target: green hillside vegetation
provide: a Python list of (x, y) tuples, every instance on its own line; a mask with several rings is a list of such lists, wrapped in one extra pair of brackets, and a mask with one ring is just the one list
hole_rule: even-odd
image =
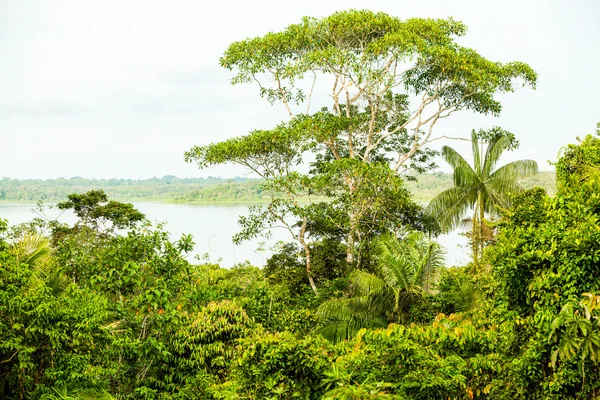
[[(151, 201), (175, 203), (222, 203), (233, 202), (244, 203), (269, 201), (272, 194), (277, 198), (282, 195), (263, 189), (263, 180), (243, 178), (228, 179), (218, 178), (179, 178), (172, 176), (142, 180), (122, 179), (111, 179), (107, 180), (76, 178), (67, 179), (63, 178), (44, 180), (22, 180), (5, 178), (0, 181), (0, 201), (26, 202), (53, 202), (62, 200), (70, 193), (84, 193), (91, 190), (104, 190), (110, 197), (120, 201)], [(417, 181), (405, 180), (406, 187), (413, 195), (416, 201), (427, 202), (438, 193), (452, 186), (452, 175), (443, 173), (428, 173), (415, 176)], [(537, 186), (544, 188), (551, 195), (556, 192), (555, 173), (550, 171), (544, 171), (535, 176), (526, 178), (519, 182), (526, 188)], [(313, 200), (320, 200), (325, 197), (313, 197)]]
[[(34, 202), (41, 201), (50, 202), (63, 200), (70, 193), (84, 193), (91, 190), (103, 190), (112, 198), (123, 201), (170, 201), (180, 197), (184, 197), (199, 190), (215, 191), (215, 195), (208, 197), (217, 198), (216, 193), (227, 192), (232, 198), (220, 197), (218, 201), (228, 201), (236, 198), (252, 198), (261, 194), (252, 193), (253, 189), (259, 189), (258, 179), (239, 178), (227, 179), (210, 177), (206, 178), (178, 178), (174, 176), (165, 176), (161, 178), (154, 178), (141, 180), (129, 179), (88, 179), (77, 177), (68, 179), (62, 178), (42, 180), (38, 179), (24, 180), (6, 178), (0, 179), (0, 201), (23, 201)], [(237, 190), (233, 189), (236, 185), (241, 188)]]

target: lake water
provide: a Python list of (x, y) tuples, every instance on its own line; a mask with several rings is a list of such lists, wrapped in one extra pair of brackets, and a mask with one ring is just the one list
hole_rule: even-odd
[[(240, 215), (248, 215), (247, 205), (239, 204), (168, 204), (141, 202), (132, 204), (140, 211), (145, 214), (148, 219), (154, 222), (166, 222), (166, 230), (170, 232), (172, 239), (177, 239), (183, 234), (193, 234), (195, 244), (194, 253), (190, 255), (190, 259), (208, 254), (213, 262), (219, 261), (223, 267), (230, 267), (236, 263), (248, 261), (253, 265), (262, 266), (271, 253), (270, 248), (279, 241), (292, 241), (289, 233), (281, 229), (274, 230), (272, 237), (268, 240), (261, 239), (245, 242), (240, 245), (234, 245), (231, 240), (232, 235), (239, 231), (238, 219)], [(449, 234), (440, 236), (437, 240), (445, 247), (447, 254), (447, 265), (464, 265), (470, 259), (470, 252), (468, 248), (466, 238), (456, 231)], [(11, 225), (17, 224), (28, 221), (36, 216), (32, 211), (36, 204), (28, 203), (0, 203), (0, 217), (8, 220)], [(48, 210), (46, 213), (48, 217), (54, 218), (58, 217), (61, 222), (72, 223), (77, 219), (72, 213), (61, 213), (57, 210)]]

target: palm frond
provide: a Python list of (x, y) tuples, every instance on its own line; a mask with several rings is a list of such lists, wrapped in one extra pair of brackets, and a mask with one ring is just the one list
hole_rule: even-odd
[(322, 320), (331, 320), (348, 321), (353, 320), (360, 324), (360, 321), (368, 320), (370, 315), (372, 314), (371, 310), (372, 300), (364, 295), (359, 297), (337, 299), (331, 299), (325, 302), (318, 307), (317, 312), (318, 317)]
[(432, 287), (439, 280), (441, 271), (445, 264), (445, 252), (441, 246), (436, 242), (430, 240), (427, 244), (425, 254), (423, 254), (418, 281), (424, 292), (431, 293)]
[(457, 168), (460, 172), (459, 176), (458, 174), (454, 173), (455, 185), (457, 185), (456, 179), (469, 179), (465, 177), (468, 175), (477, 175), (473, 169), (465, 159), (455, 150), (448, 146), (443, 146), (441, 152), (443, 159), (451, 165), (456, 172)]
[(539, 171), (537, 162), (533, 160), (518, 160), (505, 165), (501, 167), (497, 170), (488, 176), (491, 179), (498, 179), (515, 180), (537, 174)]
[(456, 186), (442, 192), (432, 199), (426, 208), (426, 213), (436, 218), (443, 232), (447, 232), (455, 228), (459, 223), (466, 213), (476, 202), (479, 186), (471, 185), (467, 186)]
[(465, 167), (459, 167), (454, 170), (453, 174), (454, 186), (460, 186), (477, 185), (481, 184), (480, 176), (471, 172), (473, 172), (470, 168), (468, 169)]
[(421, 301), (426, 293), (421, 286), (424, 279), (429, 286), (435, 278), (436, 270), (443, 262), (441, 249), (437, 243), (428, 241), (421, 232), (412, 232), (401, 239), (390, 234), (382, 235), (375, 243), (375, 253), (379, 270), (379, 276), (362, 271), (354, 271), (350, 276), (350, 283), (353, 297), (338, 299), (332, 299), (325, 302), (317, 309), (317, 314), (323, 323), (318, 331), (330, 340), (337, 341), (352, 337), (359, 329), (367, 327), (384, 326), (388, 320), (402, 320), (412, 305)]
[(54, 400), (113, 400), (115, 399), (111, 394), (104, 390), (100, 391), (93, 389), (89, 389), (81, 388), (73, 390), (71, 395), (64, 384), (61, 386), (56, 386), (52, 388), (54, 392), (50, 394), (48, 398)]
[(473, 223), (473, 218), (470, 216), (463, 218), (457, 226), (463, 229), (468, 229), (472, 227)]
[(385, 286), (385, 282), (381, 278), (367, 272), (359, 270), (354, 270), (349, 276), (349, 281), (353, 291), (353, 294), (357, 296), (367, 296), (381, 292)]
[(510, 138), (506, 136), (501, 136), (492, 138), (488, 144), (483, 164), (482, 174), (481, 174), (484, 179), (489, 176), (491, 172), (495, 167), (499, 159), (502, 154), (510, 145)]
[(492, 215), (497, 215), (498, 211), (497, 207), (508, 208), (512, 202), (511, 200), (513, 196), (520, 193), (524, 190), (522, 186), (514, 180), (506, 179), (497, 178), (493, 179), (489, 179), (486, 183), (486, 194), (487, 200), (485, 203), (485, 212)]
[(591, 166), (586, 166), (583, 172), (582, 173), (580, 178), (582, 182), (600, 183), (600, 166), (596, 165), (589, 165)]
[(404, 310), (408, 310), (413, 305), (422, 302), (424, 295), (424, 290), (419, 286), (414, 285), (407, 290), (403, 290), (398, 293), (397, 303), (395, 308), (399, 311)]
[(469, 311), (475, 308), (480, 299), (480, 295), (475, 286), (472, 280), (466, 279), (460, 279), (457, 283), (457, 290), (455, 294), (454, 303), (454, 308), (456, 312), (464, 312)]
[(49, 288), (54, 296), (58, 296), (65, 291), (70, 283), (68, 276), (64, 272), (57, 264), (50, 262), (40, 263), (34, 265), (34, 274), (40, 284)]
[(345, 340), (350, 340), (355, 337), (359, 330), (365, 328), (382, 328), (387, 326), (387, 321), (383, 318), (375, 315), (373, 318), (361, 325), (355, 321), (346, 321), (338, 320), (325, 322), (322, 326), (317, 329), (317, 333), (319, 333), (328, 340), (334, 343), (338, 343)]
[[(473, 169), (464, 158), (453, 149), (447, 146), (442, 147), (442, 156), (454, 169), (453, 179), (454, 187), (444, 191), (433, 198), (426, 208), (426, 213), (435, 218), (443, 232), (447, 232), (457, 227), (469, 209), (475, 209), (477, 215), (471, 220), (474, 232), (479, 223), (485, 218), (484, 213), (497, 214), (497, 206), (508, 207), (511, 202), (512, 195), (523, 191), (516, 181), (519, 178), (532, 175), (538, 172), (537, 162), (530, 160), (522, 160), (509, 163), (492, 173), (503, 152), (511, 146), (511, 136), (505, 135), (495, 135), (487, 141), (487, 146), (483, 161), (481, 157), (483, 152), (480, 148), (486, 141), (479, 140), (475, 131), (471, 131), (474, 165)], [(474, 243), (474, 258), (478, 254)], [(476, 245), (483, 247), (483, 241)]]
[(388, 301), (383, 301), (367, 296), (356, 297), (341, 299), (330, 299), (319, 306), (317, 310), (317, 314), (322, 323), (321, 327), (316, 330), (329, 340), (336, 342), (352, 338), (361, 328), (373, 328), (386, 326), (387, 322), (383, 317), (387, 308), (392, 306), (384, 306), (387, 304), (392, 305), (392, 300), (388, 293)]
[(474, 170), (476, 175), (481, 175), (481, 170), (482, 166), (481, 161), (481, 157), (480, 148), (479, 150), (480, 143), (477, 138), (475, 130), (472, 130), (471, 134), (473, 161), (474, 159)]
[(11, 251), (14, 254), (18, 261), (29, 265), (33, 265), (40, 262), (48, 256), (50, 252), (49, 241), (43, 236), (35, 234), (27, 234), (18, 242), (14, 245)]
[(361, 328), (358, 328), (348, 323), (348, 321), (329, 321), (315, 331), (320, 334), (328, 340), (334, 343), (338, 343), (346, 340), (350, 340), (355, 337), (358, 332)]
[(375, 253), (380, 271), (382, 277), (386, 284), (394, 288), (399, 289), (408, 288), (414, 284), (416, 271), (414, 261), (411, 259), (409, 251), (401, 245), (397, 238), (391, 235), (383, 235), (377, 241), (375, 245)]

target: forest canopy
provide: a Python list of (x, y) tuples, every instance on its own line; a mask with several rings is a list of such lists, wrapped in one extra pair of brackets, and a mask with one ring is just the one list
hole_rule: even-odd
[[(4, 197), (55, 186), (53, 197), (72, 187), (56, 206), (77, 216), (72, 225), (42, 218), (14, 226), (0, 218), (0, 391), (6, 399), (331, 399), (598, 399), (600, 390), (600, 131), (562, 149), (556, 167), (556, 185), (552, 173), (539, 175), (535, 160), (519, 160), (506, 164), (503, 156), (517, 147), (519, 136), (498, 127), (465, 132), (463, 138), (449, 138), (435, 126), (441, 118), (459, 118), (461, 110), (496, 116), (517, 86), (535, 88), (537, 75), (526, 63), (491, 61), (456, 40), (467, 34), (466, 24), (452, 19), (401, 19), (382, 13), (350, 9), (321, 18), (306, 17), (281, 31), (232, 43), (221, 58), (221, 66), (233, 72), (232, 84), (252, 83), (269, 103), (282, 105), (290, 118), (273, 127), (187, 150), (184, 158), (202, 168), (224, 163), (238, 163), (262, 179), (212, 184), (188, 193), (199, 181), (169, 177), (144, 181), (102, 181), (121, 195), (163, 196), (177, 202), (204, 198), (207, 193), (243, 188), (266, 203), (251, 205), (250, 214), (241, 217), (236, 241), (257, 237), (278, 225), (291, 234), (261, 269), (242, 262), (229, 270), (209, 262), (191, 262), (187, 256), (194, 244), (191, 234), (172, 239), (162, 224), (152, 225), (133, 204), (120, 201), (85, 179), (22, 182), (4, 179), (1, 188)], [(450, 269), (436, 237), (443, 229), (463, 223), (473, 227), (466, 235), (472, 247), (472, 262)], [(466, 140), (472, 145), (471, 154), (461, 154), (447, 144), (440, 152), (454, 173), (437, 175), (433, 141)], [(311, 96), (325, 78), (329, 102), (311, 111)], [(412, 188), (436, 197), (426, 208)], [(536, 185), (546, 181), (552, 192)]]

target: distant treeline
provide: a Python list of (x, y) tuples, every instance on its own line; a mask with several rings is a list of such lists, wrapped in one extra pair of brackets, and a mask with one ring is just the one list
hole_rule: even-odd
[(88, 179), (79, 177), (42, 180), (38, 179), (26, 180), (11, 179), (7, 178), (0, 179), (0, 201), (57, 201), (64, 200), (69, 193), (84, 193), (90, 190), (103, 189), (111, 199), (135, 201), (171, 201), (178, 198), (187, 196), (198, 191), (215, 192), (216, 196), (206, 201), (221, 201), (236, 197), (236, 193), (241, 190), (247, 192), (238, 196), (247, 196), (251, 198), (256, 195), (248, 192), (251, 188), (256, 188), (260, 186), (258, 179), (244, 178), (237, 177), (232, 179), (226, 179), (214, 177), (202, 178), (178, 178), (170, 175), (159, 178), (153, 178), (140, 180), (134, 179)]
[[(183, 203), (259, 202), (268, 200), (272, 194), (263, 190), (262, 181), (258, 179), (237, 177), (232, 179), (226, 179), (214, 177), (202, 178), (178, 178), (174, 176), (163, 176), (165, 177), (140, 180), (128, 179), (87, 179), (79, 177), (42, 180), (23, 180), (4, 178), (0, 180), (0, 201), (42, 201), (47, 202), (64, 200), (69, 193), (82, 193), (95, 189), (103, 189), (110, 198), (123, 201), (153, 201)], [(414, 195), (417, 201), (426, 202), (440, 192), (452, 186), (452, 175), (444, 173), (432, 173), (417, 176), (416, 181), (406, 180), (407, 187)], [(545, 188), (549, 195), (553, 195), (556, 189), (554, 172), (545, 171), (535, 176), (522, 180), (521, 184), (527, 188), (538, 186)]]

